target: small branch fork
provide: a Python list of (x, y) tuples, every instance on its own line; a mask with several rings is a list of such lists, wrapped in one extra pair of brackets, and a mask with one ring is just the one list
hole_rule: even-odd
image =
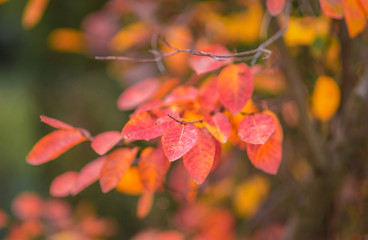
[(239, 61), (250, 60), (248, 55), (253, 55), (251, 65), (254, 65), (262, 54), (266, 55), (261, 59), (266, 60), (272, 55), (272, 51), (265, 48), (267, 47), (281, 37), (286, 31), (288, 26), (288, 22), (290, 11), (291, 5), (289, 1), (285, 8), (285, 18), (284, 27), (274, 34), (274, 35), (264, 42), (257, 48), (252, 50), (226, 55), (218, 55), (208, 52), (190, 49), (179, 49), (175, 47), (167, 41), (161, 36), (155, 34), (155, 40), (159, 40), (169, 48), (174, 51), (166, 53), (163, 53), (155, 49), (149, 51), (155, 56), (152, 58), (139, 58), (124, 56), (96, 56), (95, 59), (98, 60), (116, 60), (132, 62), (143, 63), (160, 63), (164, 59), (180, 53), (188, 53), (192, 55), (203, 56), (212, 58), (218, 61), (224, 61), (231, 58), (234, 58)]

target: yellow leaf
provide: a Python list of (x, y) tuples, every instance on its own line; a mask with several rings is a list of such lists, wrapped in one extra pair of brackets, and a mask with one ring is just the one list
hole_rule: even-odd
[(69, 28), (60, 28), (55, 30), (50, 33), (48, 39), (48, 43), (50, 48), (55, 51), (80, 53), (84, 51), (85, 42), (83, 33), (77, 30)]
[(23, 27), (27, 29), (30, 29), (36, 25), (40, 20), (49, 1), (50, 0), (28, 0), (28, 1), (23, 12), (22, 23)]
[(314, 90), (312, 96), (312, 110), (315, 117), (321, 121), (326, 122), (330, 120), (336, 112), (339, 106), (340, 102), (340, 90), (337, 84), (331, 77), (325, 76), (319, 76), (315, 84)]
[(135, 45), (140, 43), (150, 36), (150, 31), (148, 27), (144, 24), (140, 22), (138, 22), (127, 26), (119, 31), (114, 37), (112, 40), (111, 45), (112, 49), (115, 51), (121, 52)]
[(134, 167), (129, 168), (126, 172), (122, 179), (120, 181), (116, 188), (117, 191), (127, 194), (132, 195), (138, 195), (142, 193), (143, 187), (143, 186), (140, 180), (137, 167), (133, 166)]
[(270, 184), (268, 180), (263, 177), (259, 175), (256, 175), (242, 183), (236, 187), (233, 200), (233, 204), (235, 209), (237, 213), (240, 217), (250, 217), (254, 215), (257, 211), (260, 205), (268, 194), (270, 188)]

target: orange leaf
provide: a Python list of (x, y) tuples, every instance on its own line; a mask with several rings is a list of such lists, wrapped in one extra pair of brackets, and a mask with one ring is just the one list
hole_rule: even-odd
[(161, 139), (162, 147), (164, 152), (166, 156), (170, 162), (174, 161), (178, 159), (188, 152), (197, 142), (199, 135), (197, 127), (193, 124), (180, 124), (176, 123), (165, 131)]
[(78, 144), (86, 140), (86, 137), (82, 136), (80, 132), (71, 131), (67, 130), (57, 130), (50, 133), (42, 138), (37, 142), (29, 153), (26, 159), (29, 164), (36, 165), (44, 163), (52, 160), (56, 158), (69, 149)]
[(28, 1), (23, 12), (22, 23), (23, 27), (27, 29), (29, 29), (35, 26), (40, 20), (49, 1), (47, 0), (28, 0)]
[(279, 166), (281, 162), (282, 152), (282, 148), (281, 143), (274, 138), (270, 138), (265, 144), (247, 144), (247, 154), (251, 162), (255, 167), (264, 171), (271, 174), (276, 174), (278, 170)]
[(140, 159), (138, 165), (139, 175), (142, 183), (146, 190), (153, 193), (162, 186), (165, 180), (165, 176), (169, 166), (169, 163), (166, 158), (161, 148), (154, 148), (150, 147), (145, 149), (144, 149), (140, 156)]
[(286, 2), (285, 0), (267, 0), (266, 3), (266, 5), (267, 9), (272, 16), (276, 16), (276, 15), (280, 14), (283, 9)]
[(151, 98), (159, 88), (160, 86), (160, 81), (154, 78), (148, 78), (133, 85), (128, 88), (122, 93), (118, 99), (117, 104), (119, 109), (122, 110), (128, 110), (132, 109)]
[(50, 195), (54, 196), (55, 197), (65, 197), (69, 195), (70, 194), (72, 189), (76, 182), (78, 175), (79, 174), (75, 171), (68, 171), (56, 177), (52, 182), (50, 188)]
[(100, 175), (100, 184), (101, 188), (104, 193), (108, 192), (117, 186), (119, 182), (122, 178), (124, 174), (133, 162), (134, 161), (138, 151), (137, 147), (131, 149), (127, 148), (120, 148), (111, 153), (106, 160), (102, 168)]
[[(217, 60), (213, 58), (205, 56), (191, 55), (190, 60), (189, 58), (189, 63), (192, 68), (197, 74), (197, 75), (212, 71), (217, 69), (232, 62), (230, 58), (223, 61), (221, 60)], [(199, 47), (199, 51), (208, 52), (213, 54), (222, 56), (224, 55), (228, 55), (231, 53), (223, 46), (218, 44), (214, 44), (212, 45), (207, 45), (200, 48)]]
[(212, 77), (208, 80), (200, 87), (199, 92), (199, 101), (201, 108), (212, 111), (219, 107), (217, 105), (218, 101), (219, 95), (218, 96), (217, 85), (217, 78), (213, 77)]
[(73, 187), (70, 194), (75, 195), (77, 194), (93, 183), (98, 180), (100, 176), (101, 170), (107, 158), (107, 156), (103, 156), (103, 157), (98, 158), (91, 162), (85, 165), (80, 171)]
[(208, 130), (218, 141), (222, 143), (226, 143), (231, 134), (232, 126), (229, 119), (228, 118), (224, 113), (219, 112), (211, 116), (209, 115), (205, 117), (205, 125)]
[(95, 152), (99, 154), (100, 155), (104, 155), (122, 139), (121, 133), (117, 131), (108, 131), (99, 134), (94, 138), (91, 144), (91, 146)]
[(364, 0), (359, 0), (360, 3), (364, 11), (366, 16), (368, 17), (368, 1)]
[(152, 139), (160, 136), (164, 134), (165, 130), (174, 124), (176, 122), (169, 117), (165, 116), (157, 118), (153, 116), (150, 112), (143, 112), (135, 115), (130, 119), (124, 127), (121, 134), (125, 138), (132, 140), (144, 140), (148, 141)]
[(191, 176), (198, 184), (202, 184), (208, 175), (213, 165), (214, 158), (215, 154), (215, 141), (211, 135), (210, 135), (206, 129), (203, 128), (199, 130), (199, 137), (197, 142), (191, 150), (183, 156), (183, 162), (186, 169)]
[(24, 192), (22, 193), (16, 197), (12, 204), (12, 210), (15, 215), (20, 219), (22, 220), (26, 220), (38, 218), (41, 216), (43, 207), (43, 201), (40, 196), (34, 193), (30, 192)]
[(272, 116), (264, 113), (259, 113), (261, 114), (256, 114), (247, 116), (243, 119), (239, 125), (238, 131), (238, 135), (241, 140), (248, 143), (255, 144), (264, 144), (269, 138), (275, 130), (275, 122)]
[(343, 18), (344, 11), (343, 6), (342, 0), (320, 0), (320, 3), (323, 13), (332, 18), (341, 19)]
[(122, 193), (130, 195), (140, 195), (143, 191), (143, 186), (139, 176), (139, 172), (137, 166), (131, 166), (126, 172), (116, 187), (116, 190)]
[(154, 195), (152, 193), (146, 192), (142, 194), (138, 201), (137, 212), (137, 216), (138, 218), (142, 218), (146, 217), (149, 212), (150, 212), (152, 206), (153, 200)]
[(86, 44), (83, 32), (80, 31), (75, 29), (69, 28), (59, 28), (55, 30), (54, 30), (49, 34), (48, 39), (48, 44), (51, 50), (62, 52), (79, 53), (84, 53)]
[(365, 13), (364, 12), (358, 1), (359, 0), (343, 0), (345, 19), (350, 37), (352, 38), (356, 36), (364, 30), (366, 23)]
[(42, 115), (40, 117), (41, 121), (55, 128), (61, 129), (64, 130), (74, 130), (77, 129), (72, 126), (56, 119), (52, 118)]
[(164, 102), (167, 104), (171, 104), (175, 102), (176, 103), (180, 102), (195, 101), (197, 98), (198, 94), (198, 90), (195, 88), (191, 86), (177, 86), (164, 100)]
[(218, 87), (219, 97), (222, 104), (234, 114), (239, 113), (244, 107), (250, 98), (253, 92), (253, 77), (250, 69), (245, 63), (241, 63), (237, 65), (232, 64), (226, 67), (222, 70), (218, 78)]

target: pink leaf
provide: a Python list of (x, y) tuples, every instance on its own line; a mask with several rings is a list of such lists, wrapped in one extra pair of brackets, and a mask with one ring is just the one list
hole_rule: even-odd
[(274, 119), (271, 115), (263, 113), (259, 113), (261, 114), (256, 114), (247, 116), (240, 122), (238, 130), (238, 135), (241, 140), (248, 143), (253, 144), (264, 144), (270, 137), (275, 130), (275, 123)]
[(121, 133), (117, 131), (108, 131), (99, 134), (94, 138), (91, 144), (91, 146), (95, 152), (99, 154), (99, 155), (103, 155), (107, 153), (112, 148), (122, 139)]
[(56, 119), (52, 118), (42, 115), (40, 117), (41, 121), (55, 128), (56, 128), (64, 130), (75, 130), (77, 129), (72, 126)]
[(79, 174), (75, 171), (68, 171), (56, 177), (52, 182), (50, 188), (50, 194), (55, 197), (65, 197), (69, 195), (77, 179), (78, 175)]
[(267, 0), (266, 3), (266, 5), (267, 9), (272, 16), (276, 16), (276, 15), (280, 14), (283, 9), (286, 2), (286, 0)]

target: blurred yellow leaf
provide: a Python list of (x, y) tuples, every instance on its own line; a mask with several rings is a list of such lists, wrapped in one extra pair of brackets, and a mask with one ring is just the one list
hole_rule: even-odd
[(290, 46), (306, 45), (310, 45), (314, 42), (316, 37), (320, 35), (327, 35), (329, 27), (329, 23), (328, 18), (324, 17), (315, 18), (311, 17), (295, 18), (297, 17), (290, 17), (289, 21), (289, 25), (288, 29), (285, 34), (285, 39), (286, 43)]
[(145, 24), (141, 22), (137, 22), (127, 26), (119, 31), (114, 37), (112, 40), (111, 45), (112, 49), (119, 52), (123, 51), (133, 46), (134, 45), (138, 44), (146, 39), (150, 36), (150, 32), (149, 28)]
[(279, 94), (285, 91), (286, 87), (284, 76), (280, 70), (276, 68), (268, 68), (260, 71), (254, 75), (254, 86), (256, 90), (268, 92), (272, 94)]
[(138, 170), (136, 166), (132, 166), (134, 167), (129, 168), (126, 172), (122, 179), (120, 181), (116, 188), (117, 191), (127, 194), (134, 195), (138, 195), (142, 193), (143, 187), (139, 177)]
[(85, 41), (84, 36), (82, 32), (74, 29), (68, 28), (60, 28), (55, 30), (50, 33), (48, 39), (49, 48), (55, 51), (66, 52), (82, 53), (84, 51)]
[(324, 122), (330, 120), (337, 110), (339, 106), (340, 102), (340, 90), (336, 82), (331, 77), (325, 76), (319, 76), (315, 84), (314, 90), (312, 96), (312, 110), (315, 117), (320, 120)]
[(244, 217), (250, 217), (254, 215), (257, 211), (260, 205), (269, 193), (270, 185), (269, 181), (265, 178), (259, 175), (256, 175), (242, 183), (236, 187), (233, 200), (233, 204), (236, 211), (239, 216)]
[(34, 27), (40, 20), (41, 19), (46, 7), (48, 4), (49, 0), (28, 0), (28, 1), (23, 12), (22, 23), (23, 27), (27, 29), (30, 29)]

